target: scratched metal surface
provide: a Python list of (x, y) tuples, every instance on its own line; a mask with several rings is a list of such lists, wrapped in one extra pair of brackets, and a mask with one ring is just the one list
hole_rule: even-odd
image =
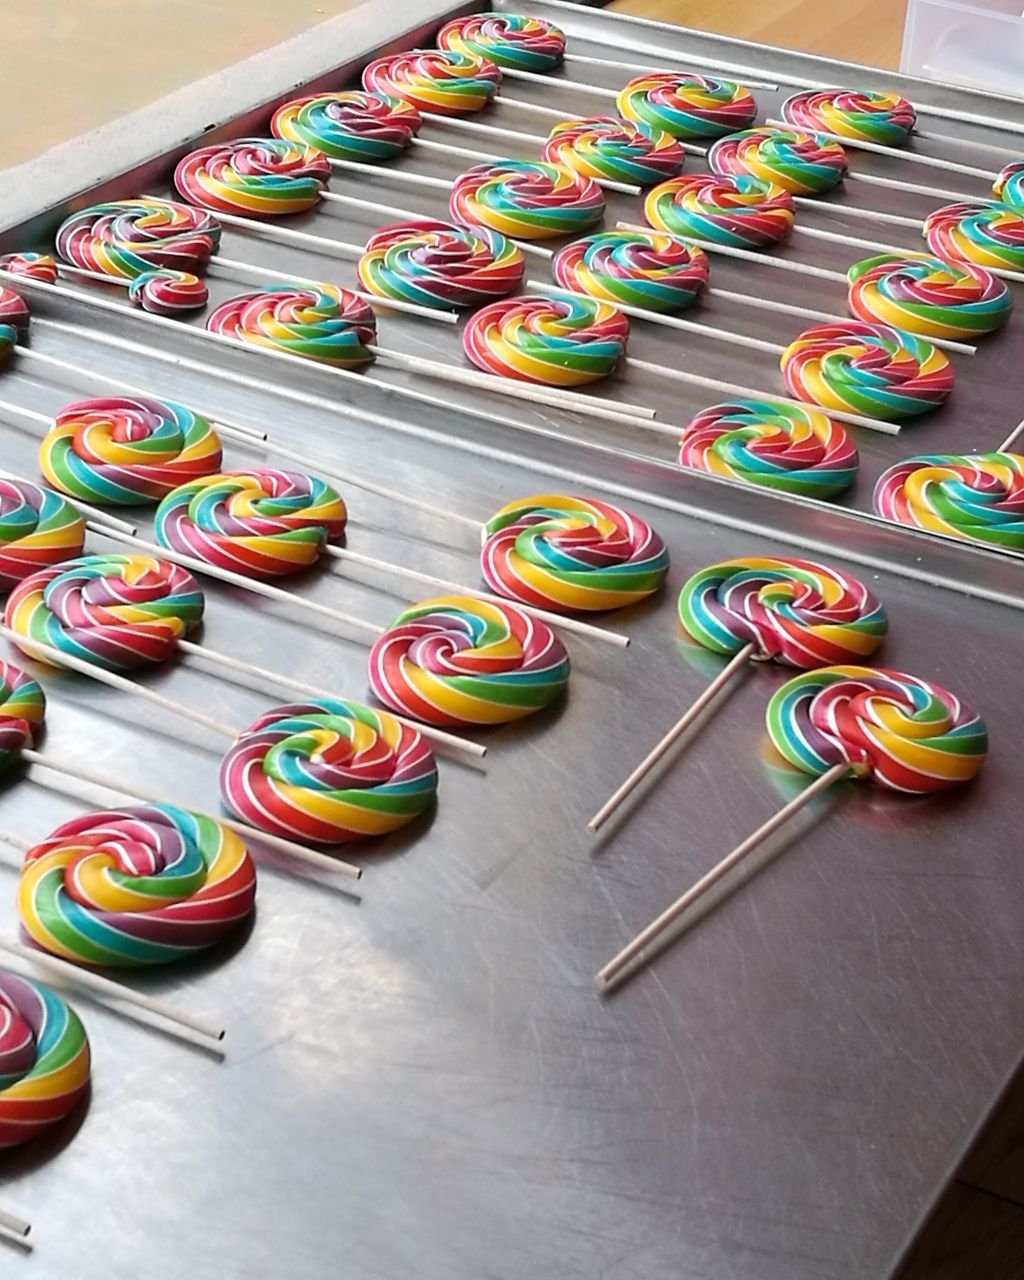
[[(475, 517), (522, 493), (578, 487), (623, 495), (664, 534), (674, 557), (666, 593), (611, 620), (634, 640), (626, 653), (570, 637), (574, 679), (564, 707), (490, 734), (482, 767), (443, 760), (439, 807), (426, 820), (355, 856), (366, 869), (359, 901), (262, 855), (258, 912), (249, 936), (205, 961), (134, 981), (229, 1027), (223, 1063), (80, 999), (96, 1057), (89, 1110), (50, 1144), (0, 1159), (0, 1204), (35, 1221), (36, 1255), (4, 1262), (4, 1273), (105, 1280), (110, 1274), (256, 1280), (282, 1275), (525, 1280), (554, 1274), (694, 1280), (880, 1280), (888, 1275), (1020, 1058), (1024, 963), (1016, 787), (1021, 596), (1019, 562), (819, 507), (787, 502), (578, 443), (623, 444), (620, 433), (573, 416), (458, 395), (461, 413), (304, 369), (300, 385), (337, 408), (304, 406), (279, 395), (283, 376), (272, 363), (67, 300), (37, 298), (32, 314), (78, 327), (35, 326), (36, 347), (270, 431), (280, 441)], [(649, 969), (604, 1002), (592, 990), (594, 970), (666, 903), (792, 793), (794, 783), (766, 753), (761, 717), (782, 670), (752, 670), (603, 840), (586, 838), (584, 821), (718, 666), (678, 635), (672, 601), (690, 572), (718, 558), (810, 549), (868, 579), (891, 611), (885, 663), (939, 680), (976, 702), (990, 723), (994, 751), (979, 783), (946, 798), (904, 801), (848, 785), (797, 822)], [(219, 738), (74, 676), (52, 676), (46, 750), (200, 807), (215, 808)], [(206, 641), (353, 696), (366, 694), (363, 640), (210, 583)], [(349, 488), (351, 548), (474, 583), (476, 560), (472, 532)], [(100, 796), (36, 771), (4, 788), (0, 827), (32, 837)], [(147, 677), (152, 686), (241, 727), (271, 701), (192, 661)], [(309, 574), (295, 589), (383, 624), (414, 594), (402, 580), (356, 569)], [(14, 359), (4, 373), (0, 397), (46, 412), (97, 389)], [(224, 252), (315, 276), (327, 263), (228, 232)], [(388, 317), (381, 338), (401, 349), (454, 354), (452, 333)], [(342, 19), (305, 47), (312, 80), (357, 49)], [(977, 381), (969, 394), (993, 437), (1014, 414), (1012, 391)], [(2, 410), (3, 467), (32, 474), (35, 438)], [(620, 29), (604, 14), (558, 12), (570, 31), (621, 47)], [(246, 111), (244, 73), (202, 104), (209, 121)], [(1, 237), (4, 248), (42, 236), (54, 219), (42, 205)], [(682, 414), (683, 394), (633, 379), (623, 389)], [(143, 164), (168, 121), (154, 117), (119, 166)], [(356, 241), (371, 227), (329, 210), (315, 224)], [(905, 433), (957, 445), (944, 414)], [(397, 33), (442, 7), (408, 4), (393, 20)], [(0, 928), (15, 928), (13, 870), (0, 900)], [(130, 341), (205, 364), (204, 370), (162, 362)], [(709, 346), (701, 366), (747, 367)], [(242, 465), (261, 456), (230, 444), (228, 461)], [(151, 161), (143, 186), (166, 174), (166, 161)]]

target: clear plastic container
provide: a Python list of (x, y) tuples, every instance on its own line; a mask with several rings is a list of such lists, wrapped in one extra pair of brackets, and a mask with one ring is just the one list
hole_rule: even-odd
[(900, 70), (912, 75), (1024, 97), (1024, 0), (908, 0), (906, 21)]

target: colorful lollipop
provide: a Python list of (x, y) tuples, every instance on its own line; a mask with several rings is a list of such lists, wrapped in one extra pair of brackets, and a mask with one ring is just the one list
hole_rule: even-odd
[(221, 232), (220, 224), (208, 212), (169, 200), (127, 199), (88, 207), (73, 214), (62, 223), (56, 235), (56, 249), (60, 256), (77, 267), (115, 277), (133, 279), (156, 268), (193, 272), (203, 267), (219, 247)]
[(968, 455), (921, 455), (893, 465), (880, 476), (874, 492), (874, 509), (886, 519), (959, 538), (1024, 552), (1024, 455), (1005, 452)]
[(524, 271), (523, 252), (502, 234), (485, 226), (463, 227), (440, 221), (424, 219), (387, 226), (371, 235), (357, 269), (362, 284), (373, 295), (437, 307), (475, 307), (521, 288)]
[(610, 375), (624, 354), (630, 326), (624, 314), (605, 302), (584, 298), (525, 296), (496, 302), (473, 313), (462, 335), (467, 356), (480, 368), (502, 376), (560, 387), (583, 385)]
[(597, 832), (732, 677), (751, 661), (774, 661), (806, 670), (839, 662), (863, 660), (883, 642), (888, 626), (885, 610), (870, 590), (850, 574), (813, 562), (789, 558), (751, 557), (718, 562), (698, 572), (683, 585), (678, 604), (679, 619), (686, 633), (701, 647), (729, 658), (728, 663), (591, 820), (587, 829)]
[(4, 285), (0, 285), (0, 358), (7, 354), (12, 346), (16, 344), (27, 332), (29, 321), (29, 313), (27, 305), (19, 294)]
[(896, 93), (865, 90), (812, 90), (795, 93), (782, 104), (782, 115), (786, 122), (798, 129), (813, 133), (820, 131), (854, 140), (889, 146), (901, 146), (905, 144), (916, 123), (916, 111), (909, 101)]
[(346, 91), (294, 99), (278, 109), (271, 120), (271, 130), (276, 137), (317, 150), (333, 158), (358, 161), (385, 161), (396, 157), (407, 147), (421, 128), (422, 120), (415, 106), (399, 98), (358, 91)]
[(130, 301), (145, 310), (157, 315), (172, 315), (203, 308), (210, 298), (206, 284), (196, 274), (163, 268), (141, 274), (131, 281), (128, 291)]
[(176, 402), (124, 397), (105, 397), (71, 403), (56, 414), (53, 427), (40, 446), (40, 468), (47, 480), (64, 494), (101, 505), (132, 505), (158, 501), (182, 484), (219, 471), (222, 459), (221, 442), (207, 419)]
[(368, 348), (376, 342), (375, 317), (369, 304), (351, 291), (329, 284), (301, 287), (291, 284), (271, 284), (260, 290), (236, 296), (219, 305), (208, 317), (207, 329), (241, 342), (284, 352), (344, 368), (351, 368), (373, 361), (374, 355)]
[(945, 206), (928, 214), (923, 225), (923, 233), (931, 251), (945, 259), (964, 260), (995, 270), (1024, 271), (1024, 211), (1002, 204), (989, 202), (973, 204), (962, 203)]
[(966, 262), (957, 263), (934, 257), (912, 257), (885, 254), (858, 261), (848, 269), (850, 311), (861, 319), (870, 322), (876, 321), (931, 338), (959, 339), (990, 333), (1005, 324), (1012, 308), (1012, 298), (1007, 286), (985, 269)]
[(455, 179), (450, 200), (451, 214), (456, 221), (471, 227), (482, 224), (509, 236), (532, 240), (579, 234), (599, 221), (604, 214), (605, 202), (601, 187), (592, 179), (573, 170), (555, 165), (522, 160), (509, 160), (496, 164), (478, 164)]
[(437, 770), (432, 753), (420, 733), (385, 712), (352, 702), (326, 698), (272, 708), (245, 730), (223, 760), (220, 776), (222, 799), (232, 813), (265, 831), (316, 843), (334, 843), (391, 832), (413, 820), (432, 805), (437, 788)]
[(816, 498), (829, 498), (849, 487), (856, 478), (859, 462), (856, 446), (842, 426), (818, 410), (767, 400), (740, 400), (708, 407), (689, 422), (681, 436), (679, 460), (681, 465), (755, 485)]
[(648, 193), (644, 206), (645, 217), (652, 226), (666, 232), (728, 246), (753, 249), (781, 242), (789, 233), (794, 223), (794, 205), (792, 195), (781, 186), (745, 174), (731, 175), (696, 174), (684, 176), (665, 182)]
[(438, 48), (473, 57), (488, 59), (497, 66), (536, 72), (546, 72), (562, 62), (566, 42), (564, 33), (552, 23), (538, 17), (499, 13), (482, 13), (452, 21), (443, 26), (437, 36)]
[(569, 679), (569, 659), (563, 645), (546, 624), (511, 605), (465, 596), (445, 596), (419, 603), (400, 614), (375, 644), (368, 659), (371, 690), (386, 706), (403, 715), (434, 725), (492, 725), (520, 719), (546, 706), (563, 694)]
[(32, 746), (37, 732), (42, 726), (45, 716), (45, 696), (41, 686), (13, 664), (0, 660), (0, 776), (18, 764), (24, 749)]
[(54, 283), (58, 280), (57, 264), (52, 255), (32, 252), (12, 253), (0, 255), (0, 269), (15, 275), (22, 275), (46, 283)]
[(646, 598), (661, 589), (670, 561), (662, 539), (645, 521), (628, 511), (596, 499), (552, 494), (539, 494), (519, 499), (500, 508), (484, 525), (481, 568), (488, 585), (499, 594), (524, 604), (558, 612), (606, 610), (621, 608)]
[(953, 372), (948, 358), (928, 341), (886, 325), (855, 321), (820, 324), (807, 330), (787, 346), (779, 361), (788, 388), (796, 398), (831, 409), (868, 414), (888, 421), (923, 413), (940, 406), (953, 390)]
[(686, 72), (648, 72), (629, 81), (618, 94), (617, 107), (623, 118), (679, 139), (715, 138), (742, 130), (752, 123), (757, 113), (756, 102), (747, 87), (728, 80)]
[(252, 911), (256, 885), (255, 867), (240, 837), (212, 818), (164, 803), (89, 813), (64, 823), (26, 853), (18, 891), (18, 909), (24, 928), (43, 950), (79, 965), (135, 967), (183, 960), (220, 942), (236, 930)]
[(318, 150), (279, 139), (243, 138), (197, 149), (180, 161), (175, 171), (174, 182), (179, 193), (193, 203), (215, 211), (246, 216), (273, 217), (285, 216), (310, 209), (317, 205), (331, 172), (327, 158)]
[(835, 187), (844, 177), (848, 167), (847, 156), (841, 145), (811, 134), (769, 126), (760, 127), (719, 139), (708, 152), (708, 164), (715, 173), (727, 175), (746, 174), (783, 188), (792, 194), (803, 195), (817, 194)]
[(591, 117), (564, 121), (553, 126), (543, 149), (543, 161), (571, 169), (587, 177), (647, 186), (674, 176), (683, 165), (685, 153), (679, 141), (670, 134), (610, 117)]
[(992, 189), (994, 196), (1005, 204), (1018, 211), (1024, 211), (1024, 161), (1014, 161), (1004, 167), (997, 176)]
[(501, 85), (501, 72), (493, 61), (467, 53), (427, 49), (407, 51), (378, 59), (365, 66), (361, 82), (366, 90), (387, 97), (396, 97), (427, 113), (453, 116), (477, 112), (485, 107)]
[(57, 493), (26, 482), (0, 478), (0, 593), (7, 593), (23, 579), (41, 568), (80, 554), (84, 545), (85, 525), (80, 513)]
[(662, 312), (684, 309), (693, 304), (707, 286), (708, 262), (706, 254), (698, 246), (688, 246), (671, 236), (655, 232), (614, 231), (597, 233), (573, 242), (557, 251), (552, 261), (552, 273), (561, 287), (610, 302)]
[(255, 468), (242, 472), (229, 472), (200, 478), (173, 491), (162, 501), (156, 515), (155, 534), (161, 545), (225, 569), (256, 578), (266, 578), (290, 574), (315, 564), (326, 542), (342, 535), (348, 515), (342, 497), (322, 480), (300, 473)]
[(90, 1046), (83, 1026), (75, 1012), (50, 989), (8, 973), (0, 973), (0, 1148), (11, 1147), (31, 1139), (65, 1118), (77, 1105), (88, 1089), (90, 1077)]

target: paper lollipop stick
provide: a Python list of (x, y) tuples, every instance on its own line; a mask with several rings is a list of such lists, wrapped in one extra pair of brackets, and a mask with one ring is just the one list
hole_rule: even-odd
[(866, 658), (883, 642), (887, 629), (886, 611), (870, 590), (849, 574), (812, 562), (792, 559), (754, 557), (717, 563), (698, 572), (683, 586), (678, 603), (679, 619), (686, 634), (704, 648), (729, 658), (728, 663), (586, 825), (594, 833), (602, 827), (717, 695), (748, 663), (772, 661), (806, 670)]
[(766, 711), (768, 731), (775, 748), (796, 768), (815, 777), (815, 781), (709, 871), (600, 970), (596, 980), (600, 990), (608, 986), (716, 882), (819, 793), (844, 778), (873, 781), (882, 788), (903, 794), (924, 795), (971, 780), (982, 766), (988, 748), (984, 721), (971, 709), (943, 687), (894, 671), (856, 666), (834, 666), (798, 675), (774, 693)]

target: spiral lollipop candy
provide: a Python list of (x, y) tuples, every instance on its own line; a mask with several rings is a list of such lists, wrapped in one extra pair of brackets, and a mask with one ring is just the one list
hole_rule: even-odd
[(219, 471), (222, 459), (221, 444), (208, 419), (176, 402), (137, 397), (103, 397), (74, 402), (56, 413), (54, 425), (40, 446), (40, 468), (47, 480), (63, 493), (100, 505), (133, 505), (158, 501), (184, 483)]
[(32, 746), (37, 732), (42, 726), (45, 716), (45, 696), (41, 686), (13, 664), (0, 660), (0, 776), (18, 764), (24, 748)]
[(668, 133), (609, 117), (592, 117), (564, 121), (554, 125), (541, 155), (545, 162), (572, 169), (585, 176), (598, 180), (603, 179), (647, 186), (674, 176), (683, 165), (685, 154), (679, 141)]
[(498, 375), (555, 386), (579, 386), (610, 375), (625, 353), (629, 329), (627, 318), (615, 308), (596, 299), (524, 296), (494, 303), (472, 314), (462, 336), (467, 356), (480, 368)]
[(483, 110), (501, 85), (501, 72), (493, 61), (467, 53), (436, 50), (412, 50), (378, 59), (365, 66), (362, 75), (363, 89), (388, 97), (396, 97), (423, 111), (444, 115), (461, 115)]
[(693, 304), (706, 287), (708, 278), (708, 258), (700, 247), (687, 245), (669, 235), (653, 232), (614, 231), (598, 233), (571, 243), (558, 251), (552, 261), (552, 273), (561, 287), (611, 302), (662, 312), (681, 310)]
[(374, 645), (368, 661), (371, 690), (389, 708), (411, 718), (439, 726), (499, 724), (520, 719), (548, 705), (564, 693), (569, 677), (569, 658), (561, 642), (546, 624), (510, 605), (463, 596), (447, 596), (424, 601), (402, 612)]
[(6, 286), (0, 284), (0, 357), (7, 354), (11, 346), (17, 343), (27, 332), (29, 321), (29, 313), (27, 305), (21, 296)]
[(749, 175), (783, 188), (792, 194), (805, 195), (817, 194), (835, 187), (845, 176), (848, 166), (847, 156), (841, 145), (816, 135), (769, 126), (762, 126), (717, 140), (708, 153), (708, 164), (715, 173), (726, 175)]
[(130, 301), (145, 310), (154, 314), (168, 316), (202, 308), (207, 304), (209, 297), (207, 286), (199, 277), (190, 272), (176, 271), (165, 268), (140, 274), (131, 281), (128, 291)]
[(994, 270), (1024, 271), (1024, 211), (1002, 204), (989, 202), (976, 204), (962, 203), (945, 206), (928, 214), (922, 228), (929, 248), (941, 258), (967, 261)]
[(946, 356), (928, 341), (885, 325), (854, 321), (821, 324), (805, 331), (784, 350), (780, 362), (787, 386), (795, 397), (831, 409), (851, 411), (884, 419), (896, 419), (926, 412), (941, 405), (953, 389), (953, 370)]
[(90, 1075), (90, 1047), (83, 1025), (73, 1010), (50, 989), (9, 973), (0, 973), (0, 1149), (26, 1142), (65, 1118), (76, 1106), (88, 1090)]
[(874, 509), (886, 519), (963, 539), (1024, 551), (1024, 455), (1006, 452), (969, 455), (921, 455), (892, 466), (879, 477), (874, 494)]
[(0, 593), (7, 593), (23, 579), (41, 568), (80, 554), (85, 540), (85, 524), (79, 512), (58, 494), (30, 483), (0, 478)]
[(56, 283), (58, 276), (56, 261), (51, 255), (33, 252), (0, 254), (0, 269), (16, 275), (22, 275), (46, 283)]
[(454, 20), (442, 27), (436, 39), (439, 48), (474, 57), (488, 59), (498, 66), (537, 72), (546, 72), (560, 63), (564, 54), (566, 40), (563, 32), (552, 23), (537, 17), (510, 14), (482, 13)]
[(756, 117), (757, 107), (753, 96), (745, 86), (720, 78), (685, 72), (648, 72), (629, 81), (618, 94), (617, 107), (623, 118), (655, 130), (668, 133), (678, 139), (715, 138), (745, 129)]
[(876, 321), (931, 338), (959, 339), (990, 333), (1005, 324), (1012, 308), (1012, 298), (1006, 285), (985, 269), (966, 262), (955, 262), (933, 257), (910, 257), (885, 254), (858, 261), (848, 269), (850, 311), (864, 321)]
[(484, 225), (509, 236), (532, 240), (579, 234), (599, 221), (604, 213), (605, 203), (602, 189), (595, 181), (573, 170), (550, 164), (521, 160), (507, 160), (497, 164), (478, 164), (455, 178), (450, 199), (450, 211), (455, 220), (467, 226)]
[(351, 291), (328, 284), (300, 287), (290, 284), (271, 284), (260, 290), (236, 296), (219, 305), (208, 317), (207, 330), (240, 341), (345, 368), (356, 367), (374, 360), (373, 352), (368, 349), (376, 340), (376, 323), (370, 305)]
[(647, 221), (654, 227), (671, 234), (688, 236), (726, 246), (754, 249), (777, 243), (787, 237), (794, 223), (794, 205), (791, 193), (777, 184), (744, 174), (730, 175), (697, 174), (680, 176), (651, 189), (645, 200), (644, 211)]
[(244, 472), (229, 472), (197, 479), (173, 491), (163, 500), (156, 514), (155, 534), (161, 545), (225, 569), (257, 578), (280, 576), (307, 568), (317, 561), (326, 542), (342, 535), (348, 514), (339, 493), (319, 479), (299, 473), (256, 468)]
[(257, 878), (253, 862), (239, 836), (212, 818), (162, 803), (85, 814), (59, 826), (50, 837), (26, 852), (18, 892), (18, 909), (24, 928), (43, 950), (75, 963), (93, 966), (137, 967), (179, 961), (219, 943), (237, 929), (252, 912)]
[(859, 461), (856, 445), (843, 427), (820, 411), (767, 400), (741, 400), (712, 406), (700, 412), (684, 429), (680, 444), (679, 463), (684, 466), (775, 490), (820, 498), (829, 498), (848, 488), (857, 476)]
[(423, 122), (415, 106), (399, 98), (358, 91), (346, 91), (295, 99), (276, 110), (271, 122), (271, 130), (276, 137), (317, 150), (333, 158), (358, 161), (385, 161), (398, 155), (411, 143)]
[(370, 237), (357, 269), (362, 286), (377, 296), (435, 307), (474, 307), (520, 288), (525, 270), (522, 251), (500, 233), (484, 226), (462, 227), (440, 221), (424, 219), (384, 227)]
[(327, 158), (319, 151), (281, 139), (245, 138), (197, 149), (180, 161), (175, 171), (174, 182), (179, 193), (195, 204), (220, 212), (268, 217), (284, 216), (308, 210), (317, 205), (331, 172)]
[(996, 199), (1016, 210), (1020, 211), (1024, 210), (1024, 161), (1014, 161), (1002, 168), (997, 176), (992, 188), (992, 192)]
[(819, 131), (855, 140), (889, 146), (903, 146), (917, 122), (915, 109), (907, 99), (893, 92), (836, 89), (823, 91), (812, 90), (795, 93), (782, 104), (782, 115), (785, 121), (797, 129), (812, 133)]
[(232, 813), (260, 829), (285, 837), (320, 843), (334, 843), (390, 833), (413, 820), (432, 805), (437, 787), (437, 770), (432, 753), (420, 733), (387, 713), (353, 702), (327, 698), (276, 707), (263, 714), (241, 735), (225, 757), (220, 772), (222, 799)]
[(58, 254), (66, 261), (80, 268), (120, 278), (132, 279), (156, 268), (193, 272), (203, 267), (219, 247), (221, 232), (220, 224), (206, 211), (170, 200), (127, 199), (93, 206), (74, 213), (60, 225), (55, 241)]

